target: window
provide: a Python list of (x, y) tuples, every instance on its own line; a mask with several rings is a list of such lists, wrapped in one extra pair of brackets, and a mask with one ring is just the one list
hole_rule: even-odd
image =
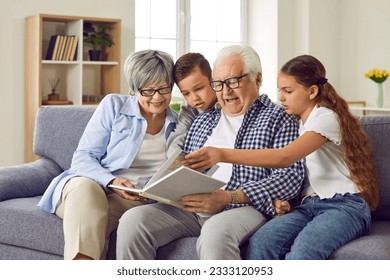
[(209, 61), (212, 65), (216, 53), (221, 47), (237, 43), (246, 43), (246, 25), (243, 23), (246, 18), (246, 0), (136, 0), (135, 5), (135, 49), (138, 50), (151, 48), (165, 51), (171, 54), (175, 60), (183, 54), (189, 52), (201, 52)]
[(177, 0), (136, 0), (135, 5), (135, 49), (136, 51), (144, 49), (156, 49), (165, 51), (171, 54), (176, 59), (176, 24), (176, 4)]

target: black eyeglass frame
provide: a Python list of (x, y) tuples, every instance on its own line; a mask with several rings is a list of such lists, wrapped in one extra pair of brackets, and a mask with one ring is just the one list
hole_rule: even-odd
[[(249, 75), (249, 73), (246, 73), (238, 77), (231, 77), (224, 80), (215, 80), (210, 82), (210, 85), (212, 89), (216, 92), (219, 92), (223, 90), (224, 85), (225, 83), (227, 87), (231, 89), (235, 89), (239, 87), (240, 85), (240, 80), (244, 77)], [(212, 84), (217, 82), (219, 82), (218, 86), (222, 86), (220, 90), (216, 90)], [(237, 84), (237, 85), (232, 87), (230, 84)], [(232, 81), (233, 79), (233, 82), (229, 82)]]
[[(169, 87), (165, 87), (156, 89), (138, 89), (138, 90), (142, 96), (146, 97), (150, 97), (154, 96), (157, 91), (160, 95), (165, 95), (171, 93), (172, 91), (172, 87), (168, 86)], [(168, 90), (169, 88), (169, 91), (165, 92), (161, 92), (161, 90)], [(145, 92), (149, 92), (151, 93), (146, 93), (145, 95)]]

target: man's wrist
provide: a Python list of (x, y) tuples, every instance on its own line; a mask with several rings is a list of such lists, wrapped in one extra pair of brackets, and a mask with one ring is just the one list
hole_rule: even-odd
[(230, 190), (231, 198), (231, 202), (229, 203), (234, 204), (239, 204), (240, 202), (239, 195), (238, 197), (238, 192), (235, 190), (231, 191)]

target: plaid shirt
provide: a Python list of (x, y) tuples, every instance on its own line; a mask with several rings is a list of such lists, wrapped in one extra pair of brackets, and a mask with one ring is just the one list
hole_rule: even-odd
[[(260, 212), (267, 215), (274, 215), (275, 213), (272, 203), (275, 199), (290, 200), (299, 194), (304, 177), (304, 169), (302, 161), (298, 161), (287, 168), (265, 168), (233, 164), (232, 175), (226, 187), (226, 190), (234, 190), (238, 188), (242, 189), (250, 199), (253, 206)], [(282, 107), (275, 104), (265, 95), (261, 95), (248, 110), (245, 115), (241, 126), (237, 134), (235, 145), (235, 149), (252, 149), (281, 148), (287, 145), (298, 137), (298, 123), (295, 117), (286, 114)], [(192, 152), (201, 148), (216, 126), (221, 116), (221, 110), (218, 109), (200, 114), (193, 122), (185, 140), (184, 149), (186, 153)], [(229, 204), (226, 209), (244, 206), (247, 204)]]

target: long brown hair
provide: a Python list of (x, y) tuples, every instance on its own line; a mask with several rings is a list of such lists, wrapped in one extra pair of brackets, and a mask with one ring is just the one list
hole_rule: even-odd
[(282, 67), (280, 71), (294, 77), (296, 81), (306, 87), (314, 85), (318, 86), (318, 93), (316, 97), (317, 106), (328, 108), (336, 113), (340, 125), (341, 135), (341, 144), (344, 151), (343, 159), (350, 171), (351, 178), (358, 188), (362, 197), (366, 200), (372, 210), (375, 210), (379, 202), (379, 188), (377, 182), (372, 156), (372, 149), (370, 145), (366, 134), (357, 118), (350, 112), (347, 102), (341, 97), (338, 94), (332, 85), (326, 80), (326, 70), (320, 61), (314, 57), (309, 55), (302, 55), (296, 57), (289, 61)]

